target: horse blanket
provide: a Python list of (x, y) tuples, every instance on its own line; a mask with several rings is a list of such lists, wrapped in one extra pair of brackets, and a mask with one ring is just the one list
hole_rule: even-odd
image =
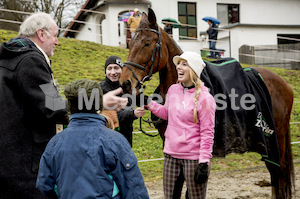
[(243, 153), (249, 151), (257, 152), (261, 154), (264, 161), (280, 166), (279, 161), (280, 157), (274, 121), (271, 99), (267, 88), (260, 74), (254, 68), (242, 68), (238, 61), (232, 58), (227, 58), (211, 62), (206, 62), (206, 66), (201, 75), (201, 79), (214, 97), (217, 105), (216, 116), (215, 135), (213, 155), (217, 157), (224, 157), (230, 153)]

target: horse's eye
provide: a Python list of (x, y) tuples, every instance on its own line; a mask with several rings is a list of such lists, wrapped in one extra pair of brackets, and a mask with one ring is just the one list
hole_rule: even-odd
[(146, 43), (145, 46), (150, 46), (150, 43)]

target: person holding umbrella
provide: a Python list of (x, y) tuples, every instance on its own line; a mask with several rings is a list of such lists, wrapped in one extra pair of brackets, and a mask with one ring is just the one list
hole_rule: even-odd
[(173, 18), (164, 18), (163, 20), (162, 18), (162, 23), (165, 24), (164, 29), (165, 33), (166, 32), (172, 37), (173, 32), (173, 28), (179, 28), (181, 27), (181, 23), (177, 20)]
[(139, 9), (137, 8), (134, 9), (134, 14), (129, 17), (128, 22), (127, 22), (130, 27), (131, 37), (132, 38), (134, 37), (136, 30), (140, 23), (141, 19), (141, 15), (139, 13)]
[(207, 31), (209, 38), (209, 48), (211, 51), (210, 50), (211, 58), (216, 58), (221, 56), (220, 53), (221, 52), (217, 52), (216, 45), (217, 38), (218, 34), (218, 30), (216, 24), (213, 20), (209, 19), (208, 18), (207, 22), (209, 26), (209, 29), (208, 27)]
[(170, 35), (171, 37), (173, 33), (172, 28), (172, 24), (168, 23), (170, 22), (165, 22), (164, 31)]

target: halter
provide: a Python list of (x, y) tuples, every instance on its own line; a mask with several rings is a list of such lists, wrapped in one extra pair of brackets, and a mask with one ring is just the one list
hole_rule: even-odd
[[(151, 56), (147, 62), (144, 66), (142, 66), (136, 63), (132, 62), (125, 62), (124, 65), (125, 66), (131, 71), (134, 77), (137, 81), (138, 83), (136, 87), (137, 88), (140, 86), (146, 87), (146, 85), (142, 85), (147, 81), (150, 81), (152, 76), (154, 64), (157, 57), (158, 57), (158, 66), (160, 65), (161, 51), (161, 44), (162, 46), (161, 39), (161, 31), (159, 27), (158, 26), (158, 30), (145, 28), (143, 29), (140, 28), (136, 30), (136, 32), (139, 31), (145, 30), (153, 32), (157, 34), (158, 35), (158, 39), (155, 45), (155, 47), (153, 51)], [(144, 76), (141, 81), (138, 78), (132, 69), (131, 66), (144, 71), (147, 75)], [(150, 72), (148, 72), (145, 68), (149, 63), (151, 59), (152, 63), (150, 68)]]

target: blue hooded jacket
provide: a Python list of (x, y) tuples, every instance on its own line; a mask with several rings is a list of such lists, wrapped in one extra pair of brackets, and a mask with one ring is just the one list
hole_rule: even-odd
[[(105, 118), (96, 114), (82, 113), (76, 113), (71, 116), (69, 126), (62, 132), (54, 136), (49, 142), (41, 159), (36, 186), (40, 191), (46, 195), (53, 195), (55, 184), (57, 187), (58, 197), (65, 199), (108, 198), (114, 198), (145, 199), (149, 198), (142, 175), (138, 167), (137, 159), (125, 137), (119, 133), (107, 128)], [(115, 190), (114, 182), (118, 186)]]

